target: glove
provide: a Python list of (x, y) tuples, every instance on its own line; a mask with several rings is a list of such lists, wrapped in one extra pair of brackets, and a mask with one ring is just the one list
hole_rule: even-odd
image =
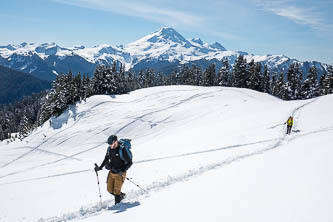
[(95, 168), (94, 169), (96, 172), (102, 169), (96, 164), (95, 163)]
[(123, 172), (121, 171), (117, 173), (120, 177), (121, 176), (123, 175)]

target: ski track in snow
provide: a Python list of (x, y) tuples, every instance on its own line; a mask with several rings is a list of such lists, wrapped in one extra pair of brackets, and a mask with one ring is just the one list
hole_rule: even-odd
[[(316, 130), (309, 132), (301, 134), (299, 134), (295, 135), (288, 140), (289, 141), (291, 141), (297, 139), (301, 137), (303, 137), (313, 134), (321, 133), (324, 132), (333, 131), (333, 126), (331, 127), (324, 128), (317, 130)], [(294, 130), (293, 132), (295, 132)]]
[[(57, 177), (71, 175), (80, 173), (89, 172), (94, 172), (94, 170), (88, 169), (89, 170), (84, 170), (68, 172), (54, 175), (52, 175), (41, 177), (31, 179), (27, 179), (11, 182), (4, 183), (0, 184), (0, 186), (2, 185), (6, 185), (18, 183), (30, 181), (34, 181), (44, 179), (54, 178)], [(9, 174), (5, 176), (13, 175), (16, 173), (12, 173), (14, 174)]]
[(145, 121), (141, 119), (145, 118), (144, 117), (160, 112), (168, 110), (190, 101), (190, 100), (207, 95), (218, 92), (222, 91), (224, 90), (219, 90), (215, 91), (201, 94), (196, 94), (185, 99), (183, 99), (176, 103), (162, 109), (161, 109), (147, 113), (135, 118), (133, 121), (127, 124), (115, 132), (116, 135), (120, 133), (122, 131), (127, 128), (131, 125), (140, 120), (141, 121)]
[(27, 152), (12, 160), (1, 166), (0, 168), (2, 168), (6, 167), (11, 164), (24, 157), (36, 150), (42, 145), (48, 141), (46, 140), (44, 141), (40, 144), (34, 148)]
[[(262, 149), (247, 153), (247, 154), (238, 155), (234, 157), (230, 157), (222, 161), (220, 161), (192, 169), (182, 174), (174, 176), (169, 176), (165, 179), (158, 181), (156, 181), (151, 184), (142, 188), (147, 192), (140, 190), (128, 193), (126, 196), (125, 202), (118, 206), (108, 207), (113, 204), (113, 200), (107, 200), (100, 203), (91, 204), (91, 205), (82, 206), (80, 210), (64, 214), (61, 216), (56, 216), (44, 219), (44, 218), (39, 219), (38, 222), (58, 222), (71, 220), (76, 219), (83, 219), (89, 217), (98, 215), (108, 210), (119, 210), (113, 213), (116, 213), (124, 211), (128, 208), (135, 206), (140, 205), (138, 199), (147, 196), (152, 192), (159, 191), (179, 182), (187, 181), (194, 177), (196, 177), (209, 171), (220, 168), (227, 165), (231, 164), (237, 161), (258, 155), (260, 155), (277, 148), (281, 146), (285, 141), (288, 142), (291, 140), (286, 140), (285, 126), (280, 131), (283, 136), (277, 139), (277, 142)], [(299, 115), (299, 111), (304, 107), (316, 101), (318, 99), (314, 99), (309, 102), (303, 104), (297, 107), (292, 111), (291, 115), (294, 116), (297, 114), (296, 121)], [(328, 131), (333, 129), (333, 128), (327, 128), (311, 132), (316, 133)], [(191, 155), (195, 154), (204, 153), (199, 151), (187, 154), (187, 155)], [(174, 157), (186, 156), (186, 153), (181, 155), (177, 155)], [(293, 140), (294, 139), (300, 136), (293, 136)], [(210, 153), (211, 152), (218, 149), (211, 149)], [(242, 146), (240, 145), (235, 145), (231, 147)], [(293, 127), (297, 127), (297, 120), (295, 126)], [(157, 158), (156, 160), (162, 159), (164, 158)], [(150, 160), (145, 161), (153, 161), (154, 159)], [(305, 134), (307, 135), (312, 134), (311, 133)], [(170, 157), (164, 157), (167, 158), (172, 158)]]
[(73, 157), (58, 153), (56, 153), (54, 152), (41, 149), (35, 149), (34, 147), (26, 146), (22, 146), (24, 147), (15, 148), (18, 149), (31, 149), (31, 150), (33, 149), (40, 152), (50, 154), (55, 156), (59, 156), (64, 157), (69, 159), (78, 160), (76, 161), (80, 161), (82, 160), (74, 157)]
[(274, 141), (279, 139), (273, 139), (269, 140), (265, 140), (257, 142), (250, 143), (244, 144), (232, 145), (224, 147), (212, 149), (201, 151), (194, 152), (182, 154), (170, 156), (157, 158), (154, 158), (146, 160), (141, 160), (134, 163), (142, 163), (154, 161), (161, 160), (170, 159), (195, 155), (206, 153), (219, 151), (232, 149), (234, 148), (238, 148), (252, 145), (265, 143)]
[[(35, 147), (33, 148), (29, 151), (10, 161), (0, 167), (1, 168), (7, 167), (7, 166), (28, 155), (37, 150), (38, 150), (39, 147), (48, 142), (52, 139), (53, 141), (49, 143), (55, 142), (58, 139), (51, 138), (54, 136), (58, 135), (58, 134), (63, 132), (64, 131), (69, 129), (75, 125), (76, 125), (77, 122), (74, 122), (74, 124), (72, 126), (60, 131), (60, 132), (55, 133), (52, 137), (47, 138), (41, 143)], [(64, 158), (60, 160), (71, 158), (74, 156), (68, 156), (65, 158)]]
[(97, 148), (104, 144), (104, 142), (93, 147), (88, 149), (74, 154), (70, 156), (66, 156), (66, 158), (63, 158), (49, 162), (35, 166), (18, 171), (14, 172), (1, 176), (0, 177), (0, 178), (4, 178), (5, 177), (22, 173), (28, 172), (29, 170), (33, 170), (40, 167), (47, 166), (52, 164), (57, 163), (61, 161), (66, 160), (73, 157), (81, 154), (92, 150)]

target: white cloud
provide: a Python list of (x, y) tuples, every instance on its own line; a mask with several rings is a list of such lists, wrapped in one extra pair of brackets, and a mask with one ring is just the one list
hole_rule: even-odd
[(52, 0), (61, 3), (81, 7), (94, 9), (108, 11), (124, 15), (137, 17), (160, 23), (167, 25), (174, 26), (188, 25), (192, 26), (197, 25), (201, 23), (205, 20), (204, 18), (193, 14), (189, 12), (177, 10), (171, 8), (159, 7), (158, 3), (154, 2), (155, 4), (148, 3), (142, 2), (139, 3), (135, 1), (127, 0), (121, 0), (123, 1), (115, 0)]
[(254, 0), (255, 3), (264, 10), (271, 12), (279, 16), (284, 17), (298, 24), (306, 25), (314, 29), (319, 30), (329, 30), (333, 26), (325, 22), (324, 16), (318, 9), (319, 5), (318, 2), (313, 2), (318, 4), (311, 5), (305, 4), (308, 6), (303, 6), (304, 1), (292, 0)]

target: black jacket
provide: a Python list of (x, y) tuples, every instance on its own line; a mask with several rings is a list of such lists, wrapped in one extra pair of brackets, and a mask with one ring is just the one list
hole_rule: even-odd
[(127, 152), (123, 152), (123, 156), (127, 163), (125, 163), (125, 161), (120, 158), (119, 149), (120, 151), (120, 146), (118, 145), (119, 146), (115, 149), (110, 149), (109, 146), (106, 154), (104, 160), (101, 165), (100, 168), (101, 170), (105, 165), (105, 167), (113, 172), (113, 173), (124, 172), (128, 170), (132, 164), (132, 160), (131, 159), (128, 155)]

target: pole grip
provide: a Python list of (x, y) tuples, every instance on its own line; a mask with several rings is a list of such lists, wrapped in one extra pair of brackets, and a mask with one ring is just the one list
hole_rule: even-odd
[(94, 170), (98, 178), (98, 173), (96, 169), (96, 166), (98, 169), (98, 166), (95, 162), (94, 166), (95, 164), (95, 169)]

